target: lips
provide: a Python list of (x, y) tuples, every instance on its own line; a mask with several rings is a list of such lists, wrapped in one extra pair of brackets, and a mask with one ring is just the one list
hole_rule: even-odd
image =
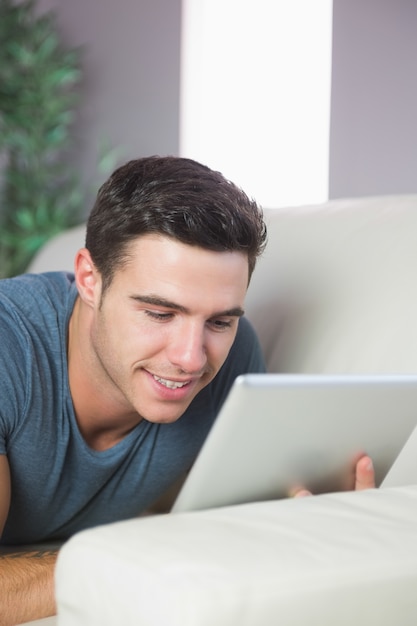
[(153, 377), (157, 382), (170, 389), (178, 389), (190, 384), (189, 381), (181, 382), (162, 378), (155, 375), (153, 375)]

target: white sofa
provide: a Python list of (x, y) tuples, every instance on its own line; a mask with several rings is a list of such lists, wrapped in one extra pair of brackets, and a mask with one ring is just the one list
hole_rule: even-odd
[[(147, 517), (108, 525), (77, 534), (63, 548), (58, 559), (56, 582), (59, 626), (167, 626), (270, 626), (274, 624), (296, 626), (416, 624), (417, 615), (417, 474), (401, 487), (238, 506), (204, 512)], [(257, 268), (248, 293), (247, 313), (257, 329), (270, 371), (300, 373), (417, 373), (417, 195), (332, 201), (327, 204), (266, 211), (270, 243)], [(83, 228), (77, 228), (53, 240), (35, 259), (31, 270), (71, 269), (74, 250), (83, 244)], [(55, 618), (37, 623), (55, 623)]]

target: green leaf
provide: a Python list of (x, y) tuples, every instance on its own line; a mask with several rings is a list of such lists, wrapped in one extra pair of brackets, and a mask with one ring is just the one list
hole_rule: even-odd
[[(91, 193), (90, 188), (86, 190), (73, 155), (74, 137), (72, 126), (80, 99), (82, 72), (81, 61), (83, 48), (67, 49), (60, 41), (54, 12), (40, 13), (36, 0), (0, 0), (0, 152), (1, 166), (0, 189), (0, 277), (15, 275), (25, 270), (34, 253), (54, 234), (85, 219), (86, 197)], [(113, 169), (120, 153), (112, 148), (108, 142), (103, 142), (100, 148), (97, 167), (99, 179)], [(94, 184), (95, 191), (99, 184)]]

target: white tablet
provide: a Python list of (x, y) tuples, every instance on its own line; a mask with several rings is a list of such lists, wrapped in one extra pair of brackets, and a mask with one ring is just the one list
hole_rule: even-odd
[(173, 506), (172, 512), (195, 510), (286, 497), (294, 486), (303, 485), (315, 494), (346, 489), (346, 480), (355, 455), (364, 451), (372, 457), (376, 475), (376, 482), (379, 486), (417, 424), (417, 376), (357, 375), (353, 376), (249, 374), (237, 378)]

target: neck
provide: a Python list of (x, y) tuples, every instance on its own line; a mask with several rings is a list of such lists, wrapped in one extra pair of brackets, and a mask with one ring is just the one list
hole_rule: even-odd
[(104, 450), (112, 447), (124, 438), (142, 419), (136, 412), (129, 410), (111, 390), (111, 386), (103, 374), (91, 342), (91, 313), (78, 297), (70, 319), (68, 339), (68, 372), (69, 384), (75, 415), (80, 432), (89, 447), (96, 450)]

